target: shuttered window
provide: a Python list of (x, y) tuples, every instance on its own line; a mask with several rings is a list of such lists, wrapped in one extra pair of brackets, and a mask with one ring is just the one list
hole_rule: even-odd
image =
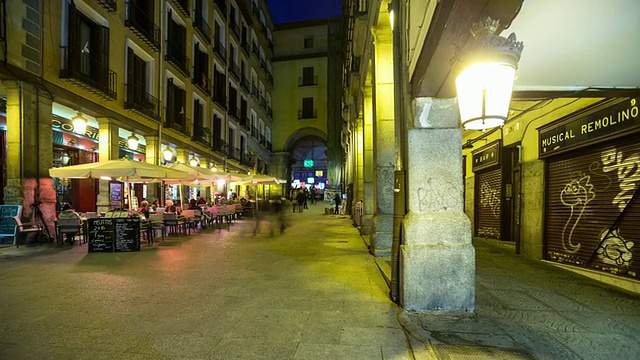
[(624, 276), (636, 278), (640, 269), (640, 194), (640, 144), (634, 135), (626, 138), (551, 158), (547, 162), (547, 171), (545, 245), (545, 255), (549, 260), (602, 270)]
[(497, 169), (480, 172), (476, 175), (475, 194), (475, 236), (496, 239), (500, 239), (501, 230), (500, 226), (501, 212), (501, 168), (495, 168)]

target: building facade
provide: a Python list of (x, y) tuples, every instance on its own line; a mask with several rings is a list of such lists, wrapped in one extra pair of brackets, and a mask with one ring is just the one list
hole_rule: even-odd
[[(1, 94), (6, 104), (2, 135), (2, 158), (6, 169), (2, 185), (4, 204), (23, 204), (26, 218), (31, 217), (30, 204), (41, 201), (46, 221), (52, 219), (61, 202), (72, 202), (79, 211), (103, 210), (112, 206), (109, 180), (52, 180), (48, 175), (48, 168), (120, 158), (125, 156), (156, 164), (176, 161), (241, 173), (268, 173), (272, 154), (273, 30), (273, 25), (265, 1), (197, 0), (168, 0), (94, 1), (90, 0), (28, 1), (11, 0), (2, 3), (3, 57)], [(159, 198), (164, 196), (156, 186), (144, 187), (144, 197)], [(84, 118), (88, 129), (78, 129), (73, 120), (77, 117)], [(132, 137), (139, 139), (136, 148), (128, 148), (127, 140)], [(210, 194), (218, 190), (206, 188)]]

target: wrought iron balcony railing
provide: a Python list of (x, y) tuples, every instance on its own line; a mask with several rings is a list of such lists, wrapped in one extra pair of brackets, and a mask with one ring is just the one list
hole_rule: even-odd
[(112, 12), (117, 10), (117, 4), (116, 0), (97, 0), (98, 4), (102, 5), (107, 11)]
[(187, 136), (191, 136), (191, 119), (183, 115), (185, 114), (180, 114), (175, 111), (171, 111), (170, 109), (167, 109), (167, 116), (165, 120), (164, 127), (167, 128), (173, 129)]
[(194, 76), (192, 80), (193, 85), (194, 84), (204, 92), (208, 95), (212, 94), (211, 93), (211, 83), (210, 79), (206, 73), (202, 72), (199, 74), (194, 72)]
[[(72, 82), (86, 90), (108, 100), (117, 100), (117, 95), (116, 84), (117, 74), (108, 67), (108, 64), (104, 64), (92, 59), (88, 53), (82, 53), (81, 49), (77, 49), (66, 46), (62, 46), (61, 51), (63, 60), (59, 76)], [(71, 56), (72, 53), (80, 53), (79, 56)]]
[(185, 17), (189, 17), (189, 1), (187, 0), (173, 0), (176, 5), (177, 5), (178, 9)]
[(232, 32), (236, 37), (238, 40), (240, 37), (240, 28), (237, 21), (234, 19), (233, 18), (230, 22), (229, 27), (231, 28)]
[(259, 141), (261, 145), (266, 145), (266, 140), (265, 135), (261, 134), (259, 136)]
[(267, 78), (270, 84), (272, 85), (274, 84), (274, 80), (273, 76), (271, 72), (267, 71)]
[(245, 91), (249, 92), (251, 89), (251, 85), (249, 79), (243, 76), (241, 80), (241, 87), (245, 89)]
[(214, 4), (220, 11), (223, 17), (226, 19), (227, 15), (227, 4), (225, 0), (214, 0)]
[(195, 141), (207, 146), (207, 147), (211, 147), (212, 146), (210, 129), (206, 128), (207, 127), (194, 126), (194, 130), (192, 139)]
[(272, 151), (272, 144), (269, 140), (268, 142), (267, 140), (266, 145), (267, 150)]
[(224, 45), (220, 39), (216, 39), (214, 43), (214, 53), (219, 57), (222, 62), (226, 64), (226, 49)]
[(238, 66), (235, 62), (231, 61), (229, 67), (230, 73), (236, 77), (236, 79), (240, 79), (240, 71)]
[(190, 60), (187, 56), (184, 48), (184, 44), (179, 45), (166, 40), (166, 49), (165, 60), (171, 63), (180, 71), (186, 76), (190, 76), (189, 65)]
[(318, 77), (316, 76), (304, 76), (302, 77), (298, 77), (298, 85), (299, 87), (306, 86), (313, 86), (318, 84)]
[(228, 153), (228, 147), (226, 141), (220, 138), (214, 138), (213, 141), (212, 150), (213, 150), (222, 154), (226, 156)]
[(254, 138), (258, 138), (259, 133), (257, 127), (253, 126), (255, 127), (252, 127), (252, 132), (251, 130), (252, 135)]
[(317, 118), (317, 109), (314, 109), (310, 110), (298, 110), (298, 119), (312, 119)]
[(252, 49), (251, 54), (257, 58), (259, 58), (259, 50), (258, 45), (254, 42), (252, 46)]
[(196, 30), (197, 31), (204, 37), (206, 42), (209, 44), (211, 43), (211, 39), (212, 29), (210, 25), (207, 22), (205, 18), (203, 18), (201, 14), (194, 14), (194, 18), (193, 25)]
[[(145, 91), (135, 89), (142, 89), (145, 87), (134, 84), (125, 84), (127, 97), (124, 104), (124, 108), (132, 110), (148, 117), (156, 121), (160, 119), (160, 110), (159, 105), (160, 103), (158, 99)], [(133, 86), (134, 89), (129, 88)]]
[(144, 42), (156, 51), (160, 49), (160, 28), (155, 24), (153, 19), (149, 17), (146, 13), (139, 8), (136, 1), (132, 0), (127, 0), (125, 3), (126, 11), (125, 26), (129, 28)]
[(221, 106), (222, 108), (227, 109), (227, 100), (226, 93), (223, 88), (220, 88), (214, 87), (213, 90), (212, 98), (214, 102)]

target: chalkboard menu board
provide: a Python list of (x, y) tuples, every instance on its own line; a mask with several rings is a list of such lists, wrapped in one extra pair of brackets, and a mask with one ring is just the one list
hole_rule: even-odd
[(13, 219), (14, 216), (21, 216), (22, 205), (0, 205), (0, 238), (9, 237), (13, 238), (15, 230), (15, 223)]
[(117, 218), (113, 219), (115, 222), (114, 233), (115, 231), (115, 252), (121, 252), (140, 251), (140, 218), (136, 217), (132, 218)]
[(113, 218), (95, 218), (87, 219), (88, 223), (88, 252), (113, 252), (114, 234), (113, 230), (115, 222)]
[(89, 242), (88, 252), (123, 252), (140, 251), (140, 218), (97, 218), (95, 219), (88, 219), (88, 230)]

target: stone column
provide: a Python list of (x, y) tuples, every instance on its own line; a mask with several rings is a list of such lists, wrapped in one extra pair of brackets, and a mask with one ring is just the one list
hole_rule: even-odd
[[(281, 196), (285, 196), (288, 194), (286, 192), (289, 187), (289, 184), (291, 180), (290, 172), (290, 164), (292, 156), (289, 152), (276, 152), (272, 154), (270, 167), (271, 175), (276, 177), (280, 179), (286, 180), (286, 183), (280, 186), (278, 190), (271, 193), (274, 195), (280, 194)], [(274, 186), (272, 190), (276, 190)]]
[[(53, 161), (51, 116), (52, 112), (52, 101), (31, 84), (12, 80), (2, 82), (6, 92), (7, 150), (7, 181), (4, 191), (4, 204), (23, 205), (23, 219), (28, 220), (44, 221), (53, 235), (53, 221), (55, 217), (56, 203), (56, 196), (48, 171), (52, 166)], [(32, 203), (41, 202), (42, 219), (36, 217)]]
[(404, 218), (402, 226), (400, 300), (403, 308), (412, 311), (454, 311), (473, 312), (475, 305), (475, 251), (472, 245), (470, 221), (463, 211), (463, 193), (461, 135), (457, 105), (454, 99), (416, 98), (414, 104), (414, 121), (408, 132), (407, 187), (408, 214)]
[(371, 86), (365, 86), (363, 90), (364, 95), (363, 124), (363, 143), (364, 149), (362, 154), (363, 168), (363, 178), (364, 210), (363, 223), (363, 235), (371, 235), (371, 221), (374, 211), (374, 182), (375, 174), (374, 169), (373, 136), (373, 90)]
[[(145, 136), (146, 145), (145, 162), (156, 165), (162, 165), (163, 159), (160, 147), (159, 138), (158, 136)], [(150, 204), (154, 199), (160, 199), (160, 183), (147, 183), (147, 201), (148, 199)]]
[[(116, 121), (109, 118), (97, 118), (99, 125), (99, 157), (100, 161), (115, 160), (119, 158), (119, 127)], [(110, 200), (110, 181), (106, 180), (99, 180), (99, 191), (96, 204), (98, 212), (105, 212), (109, 211), (111, 207)]]
[(182, 148), (177, 148), (176, 151), (176, 162), (185, 164), (189, 164), (189, 152), (186, 150)]
[(393, 233), (393, 199), (395, 159), (395, 146), (394, 89), (393, 66), (393, 46), (391, 30), (389, 26), (380, 26), (373, 29), (375, 50), (374, 71), (374, 91), (375, 109), (373, 150), (374, 154), (374, 213), (371, 223), (371, 244), (370, 251), (376, 256), (389, 256), (391, 252)]
[(352, 147), (354, 171), (353, 175), (354, 187), (354, 201), (365, 200), (364, 185), (364, 130), (363, 126), (364, 120), (361, 112), (354, 120), (354, 126), (352, 138)]

